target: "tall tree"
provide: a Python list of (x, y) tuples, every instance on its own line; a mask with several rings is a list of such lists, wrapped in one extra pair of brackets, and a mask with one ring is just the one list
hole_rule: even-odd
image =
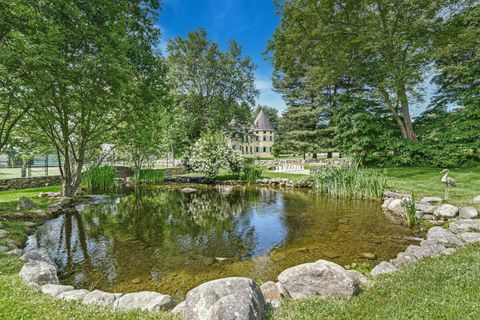
[(46, 74), (44, 85), (39, 93), (40, 99), (34, 103), (30, 116), (37, 122), (56, 149), (57, 153), (64, 161), (61, 173), (63, 180), (63, 194), (69, 196), (75, 193), (81, 182), (81, 173), (86, 160), (87, 150), (94, 149), (107, 139), (109, 133), (126, 119), (136, 102), (143, 82), (149, 77), (151, 64), (155, 62), (155, 55), (152, 48), (159, 43), (159, 30), (154, 27), (159, 6), (156, 0), (120, 0), (115, 2), (90, 0), (80, 1), (64, 1), (52, 0), (39, 2), (31, 0), (31, 5), (39, 11), (44, 19), (55, 26), (48, 31), (42, 44), (48, 51), (49, 65), (42, 71)]
[(251, 109), (255, 103), (255, 99), (258, 94), (254, 84), (254, 65), (249, 57), (243, 58), (241, 49), (235, 41), (230, 41), (227, 51), (221, 51), (217, 44), (207, 39), (207, 34), (204, 29), (189, 33), (186, 39), (178, 37), (169, 41), (168, 48), (169, 78), (173, 85), (176, 101), (184, 111), (188, 139), (192, 141), (200, 137), (201, 133), (210, 130), (228, 129), (231, 119), (235, 119), (238, 124), (247, 124), (251, 116)]

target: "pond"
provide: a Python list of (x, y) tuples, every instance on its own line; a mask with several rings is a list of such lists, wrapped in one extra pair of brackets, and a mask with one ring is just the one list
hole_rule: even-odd
[(366, 252), (374, 253), (378, 260), (391, 259), (409, 244), (407, 238), (412, 232), (381, 211), (379, 202), (335, 200), (315, 195), (307, 190), (287, 190), (260, 187), (196, 186), (197, 192), (185, 193), (179, 190), (185, 186), (169, 185), (161, 187), (137, 189), (125, 195), (106, 198), (91, 204), (77, 206), (78, 213), (69, 213), (46, 222), (28, 239), (27, 250), (39, 246), (46, 248), (59, 266), (61, 282), (81, 288), (105, 290), (111, 292), (127, 292), (151, 290), (182, 298), (192, 288), (209, 280), (231, 276), (244, 276), (260, 281), (274, 280), (282, 270), (302, 263), (325, 259), (344, 265), (354, 263), (376, 263), (361, 256)]

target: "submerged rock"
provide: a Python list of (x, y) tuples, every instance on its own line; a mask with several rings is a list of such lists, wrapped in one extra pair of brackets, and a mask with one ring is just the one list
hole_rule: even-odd
[(115, 301), (113, 305), (115, 310), (139, 310), (153, 312), (157, 312), (161, 311), (170, 310), (174, 308), (176, 304), (174, 299), (168, 295), (164, 295), (156, 292), (146, 291), (141, 292), (129, 293), (122, 296)]
[(459, 218), (462, 219), (476, 219), (478, 216), (478, 210), (474, 207), (470, 206), (468, 207), (464, 207), (460, 209), (459, 214)]
[(374, 253), (368, 252), (363, 252), (362, 254), (361, 252), (361, 257), (367, 259), (371, 260), (375, 260), (377, 257)]
[(260, 288), (254, 281), (248, 278), (234, 277), (209, 281), (193, 289), (187, 293), (184, 314), (184, 320), (234, 320), (258, 320), (263, 319), (265, 312), (265, 301)]
[(332, 262), (324, 260), (319, 260), (315, 262), (303, 264), (284, 270), (278, 277), (279, 282), (293, 299), (298, 299), (311, 296), (330, 297), (341, 297), (348, 298), (356, 295), (359, 291), (359, 286), (357, 280), (342, 267)]
[(372, 277), (376, 277), (382, 274), (391, 273), (395, 272), (399, 269), (396, 266), (389, 262), (384, 261), (379, 264), (380, 265), (375, 266), (371, 273), (370, 273)]
[(32, 282), (41, 285), (52, 283), (53, 284), (58, 284), (57, 270), (56, 266), (43, 261), (28, 261), (22, 268), (19, 274), (20, 278), (25, 282), (29, 283)]

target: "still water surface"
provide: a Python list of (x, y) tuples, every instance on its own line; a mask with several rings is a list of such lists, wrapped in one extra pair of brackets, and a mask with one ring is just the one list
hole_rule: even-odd
[(354, 263), (376, 263), (361, 257), (363, 252), (373, 252), (379, 261), (392, 258), (409, 244), (402, 238), (412, 233), (381, 211), (379, 202), (337, 200), (321, 197), (304, 190), (289, 191), (262, 187), (199, 186), (196, 193), (182, 193), (179, 186), (166, 186), (155, 188), (138, 189), (127, 195), (108, 198), (93, 204), (78, 206), (78, 213), (66, 214), (45, 223), (29, 239), (27, 248), (46, 247), (59, 266), (61, 282), (90, 290), (94, 288), (112, 292), (126, 292), (150, 290), (181, 297), (192, 288), (206, 281), (226, 276), (245, 276), (260, 281), (275, 280), (279, 273), (286, 268), (302, 263), (325, 259), (344, 265)]

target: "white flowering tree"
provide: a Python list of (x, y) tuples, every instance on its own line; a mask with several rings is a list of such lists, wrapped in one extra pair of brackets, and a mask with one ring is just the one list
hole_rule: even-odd
[(239, 175), (243, 167), (243, 160), (228, 144), (226, 136), (220, 132), (207, 132), (200, 137), (191, 147), (186, 150), (183, 159), (183, 165), (189, 170), (196, 173), (202, 174), (209, 178), (215, 178), (221, 170), (230, 170), (234, 175)]

